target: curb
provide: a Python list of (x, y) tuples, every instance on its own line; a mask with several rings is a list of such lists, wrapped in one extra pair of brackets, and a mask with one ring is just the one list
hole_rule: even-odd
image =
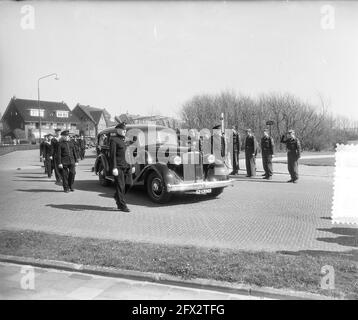
[(78, 264), (69, 262), (52, 260), (41, 259), (26, 257), (22, 257), (0, 254), (0, 262), (11, 263), (25, 265), (30, 265), (36, 267), (57, 269), (59, 270), (77, 272), (103, 276), (128, 279), (129, 280), (152, 282), (165, 285), (171, 285), (183, 287), (213, 291), (229, 294), (235, 294), (264, 298), (284, 300), (331, 300), (336, 298), (310, 293), (264, 287), (259, 287), (207, 279), (198, 278), (187, 280), (166, 274), (160, 273), (144, 272), (133, 270), (129, 270), (106, 267)]

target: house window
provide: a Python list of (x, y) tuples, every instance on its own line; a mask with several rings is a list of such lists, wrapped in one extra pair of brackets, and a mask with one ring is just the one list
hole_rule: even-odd
[(56, 116), (60, 118), (68, 118), (69, 114), (69, 112), (67, 111), (58, 111), (60, 110), (56, 111)]
[[(39, 117), (39, 110), (37, 109), (30, 109), (30, 116), (32, 116)], [(44, 116), (44, 109), (40, 109), (40, 117), (45, 117)]]

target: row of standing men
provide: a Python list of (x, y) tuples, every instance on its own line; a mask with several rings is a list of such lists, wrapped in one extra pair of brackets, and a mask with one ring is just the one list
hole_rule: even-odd
[[(296, 183), (299, 177), (298, 174), (298, 160), (301, 156), (301, 145), (299, 140), (295, 135), (294, 130), (289, 130), (286, 135), (282, 135), (280, 142), (286, 145), (288, 170), (291, 178), (288, 182)], [(264, 170), (263, 179), (272, 180), (273, 170), (272, 160), (274, 156), (274, 151), (275, 147), (273, 138), (269, 134), (269, 129), (264, 129), (260, 144), (262, 157), (263, 168)], [(255, 137), (252, 133), (251, 129), (246, 129), (246, 136), (244, 140), (245, 160), (247, 177), (252, 177), (256, 175), (256, 158), (258, 150), (258, 143)], [(240, 136), (235, 126), (232, 128), (233, 132), (233, 170), (231, 174), (235, 175), (238, 174), (239, 169), (239, 155), (241, 147), (241, 143)]]
[(64, 192), (74, 191), (73, 186), (76, 173), (76, 166), (78, 165), (78, 161), (84, 159), (86, 146), (86, 142), (83, 136), (70, 135), (68, 130), (61, 131), (61, 129), (56, 129), (54, 135), (50, 134), (46, 135), (40, 145), (40, 161), (44, 161), (45, 172), (50, 179), (54, 171), (57, 185), (63, 185)]

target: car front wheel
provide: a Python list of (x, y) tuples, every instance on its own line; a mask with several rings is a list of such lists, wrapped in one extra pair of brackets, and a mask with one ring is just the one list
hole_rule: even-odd
[(171, 197), (171, 195), (167, 190), (162, 177), (158, 174), (156, 172), (152, 172), (149, 176), (147, 180), (146, 186), (148, 195), (153, 202), (160, 203), (165, 203), (169, 201)]
[(98, 171), (99, 181), (102, 186), (108, 186), (110, 185), (110, 181), (105, 178), (104, 168), (101, 162), (99, 165)]

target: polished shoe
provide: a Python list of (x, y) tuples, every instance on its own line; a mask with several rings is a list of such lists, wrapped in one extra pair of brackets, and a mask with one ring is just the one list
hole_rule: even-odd
[(250, 175), (246, 175), (246, 177), (252, 177)]
[(289, 183), (293, 182), (293, 180), (291, 179), (286, 182)]
[(296, 183), (297, 183), (297, 180), (299, 179), (294, 180), (291, 182)]
[(68, 189), (72, 192), (76, 191), (72, 188)]
[(130, 211), (128, 207), (118, 207), (118, 210), (121, 211), (126, 212), (130, 212)]
[(263, 175), (262, 173), (262, 176), (266, 176), (265, 172)]

